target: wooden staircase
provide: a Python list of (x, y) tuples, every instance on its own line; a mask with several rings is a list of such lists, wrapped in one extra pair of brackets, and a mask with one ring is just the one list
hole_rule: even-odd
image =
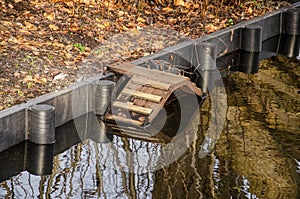
[(171, 95), (174, 91), (179, 89), (188, 93), (194, 93), (199, 96), (203, 96), (200, 89), (196, 87), (194, 83), (190, 82), (188, 78), (181, 76), (157, 70), (144, 68), (128, 63), (116, 63), (108, 67), (115, 72), (124, 75), (130, 79), (122, 89), (117, 97), (112, 101), (111, 108), (111, 112), (109, 112), (105, 115), (105, 119), (127, 125), (140, 126), (145, 126), (152, 122), (168, 100)]

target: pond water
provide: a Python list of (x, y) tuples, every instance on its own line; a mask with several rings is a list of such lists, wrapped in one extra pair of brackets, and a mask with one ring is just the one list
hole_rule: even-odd
[[(209, 127), (211, 103), (209, 97), (201, 108), (200, 116), (196, 115), (191, 121), (186, 131), (197, 132), (194, 136), (185, 136), (184, 143), (189, 143), (182, 155), (169, 165), (155, 170), (148, 169), (150, 164), (157, 162), (163, 154), (162, 149), (165, 145), (158, 142), (150, 142), (113, 135), (108, 143), (99, 143), (93, 136), (81, 142), (82, 136), (77, 134), (72, 122), (57, 130), (57, 142), (52, 148), (48, 146), (43, 148), (29, 143), (23, 143), (0, 154), (0, 198), (151, 198), (300, 198), (300, 65), (298, 61), (279, 56), (261, 61), (259, 73), (254, 75), (235, 73), (224, 79), (227, 95), (226, 122), (214, 148), (207, 156), (199, 159), (199, 152)], [(130, 161), (134, 166), (132, 170), (128, 165)], [(34, 161), (44, 162), (42, 166)]]

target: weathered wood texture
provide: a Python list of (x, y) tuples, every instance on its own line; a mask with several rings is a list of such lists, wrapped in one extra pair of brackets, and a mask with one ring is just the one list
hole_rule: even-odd
[(127, 76), (130, 78), (115, 100), (112, 103), (112, 112), (106, 114), (106, 119), (137, 126), (140, 126), (151, 123), (168, 100), (172, 93), (176, 90), (182, 90), (188, 93), (194, 93), (199, 96), (203, 96), (201, 90), (187, 78), (185, 77), (165, 72), (153, 69), (149, 69), (126, 63), (117, 63), (108, 67), (113, 71)]

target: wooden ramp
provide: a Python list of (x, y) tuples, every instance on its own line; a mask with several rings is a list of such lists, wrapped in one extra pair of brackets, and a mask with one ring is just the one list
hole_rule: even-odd
[(152, 122), (168, 100), (172, 93), (176, 90), (180, 89), (188, 93), (194, 93), (199, 96), (203, 96), (201, 90), (194, 85), (188, 78), (181, 76), (157, 70), (144, 68), (128, 63), (117, 63), (108, 67), (115, 72), (124, 75), (130, 79), (124, 86), (117, 97), (112, 101), (111, 108), (111, 112), (106, 114), (105, 119), (135, 126), (145, 126)]

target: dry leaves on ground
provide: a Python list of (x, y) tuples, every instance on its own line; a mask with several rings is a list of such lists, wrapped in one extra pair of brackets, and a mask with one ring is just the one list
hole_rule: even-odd
[[(271, 11), (278, 8), (280, 2), (268, 1), (248, 1), (240, 5), (220, 4), (224, 1), (212, 1), (210, 5), (205, 5), (200, 1), (191, 1), (177, 0), (172, 4), (163, 6), (157, 3), (142, 1), (137, 5), (129, 3), (113, 3), (107, 0), (98, 1), (94, 0), (31, 0), (5, 0), (0, 2), (0, 66), (0, 110), (26, 101), (37, 96), (64, 88), (74, 82), (77, 77), (101, 72), (103, 65), (120, 60), (132, 60), (155, 52), (167, 46), (172, 45), (184, 38), (195, 38), (207, 34), (248, 19)], [(129, 36), (135, 33), (140, 34), (139, 36)], [(95, 58), (98, 62), (93, 62), (91, 58)], [(95, 52), (99, 53), (95, 57)], [(88, 62), (83, 62), (86, 58)]]

